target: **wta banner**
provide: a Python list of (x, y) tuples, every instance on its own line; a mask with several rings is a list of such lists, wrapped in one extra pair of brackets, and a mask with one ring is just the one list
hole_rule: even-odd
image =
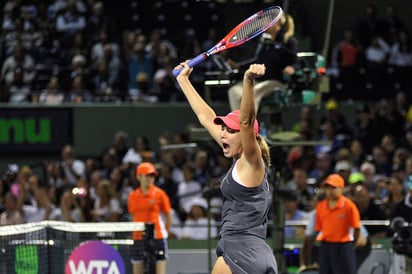
[(17, 153), (21, 154), (33, 152), (40, 153), (54, 153), (59, 152), (64, 145), (72, 142), (73, 137), (72, 110), (69, 108), (4, 108), (0, 110), (0, 151), (3, 153)]
[(87, 274), (91, 273), (106, 274), (125, 274), (125, 267), (122, 258), (118, 252), (112, 246), (96, 240), (92, 240), (79, 245), (71, 254), (67, 261), (65, 269), (65, 274)]

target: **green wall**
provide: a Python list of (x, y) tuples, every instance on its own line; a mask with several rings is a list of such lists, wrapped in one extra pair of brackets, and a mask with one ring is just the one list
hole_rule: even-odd
[[(148, 137), (154, 150), (158, 152), (158, 138), (163, 132), (167, 131), (173, 133), (183, 132), (191, 125), (199, 127), (197, 119), (188, 104), (184, 103), (176, 103), (170, 104), (162, 103), (150, 104), (144, 103), (134, 104), (110, 105), (106, 104), (88, 105), (75, 105), (71, 106), (73, 115), (72, 123), (73, 127), (73, 143), (75, 147), (77, 156), (82, 158), (87, 157), (100, 156), (104, 148), (108, 147), (112, 143), (115, 132), (119, 130), (125, 130), (129, 135), (129, 145), (133, 145), (133, 141), (136, 136), (143, 135)], [(11, 154), (7, 154), (0, 152), (0, 171), (3, 171), (6, 164), (11, 162), (24, 163), (37, 163), (42, 160), (55, 159), (60, 157), (59, 151), (53, 154), (37, 153), (28, 154), (17, 151)], [(281, 114), (282, 125), (284, 130), (290, 130), (292, 124), (299, 119), (300, 106), (282, 107)], [(347, 118), (350, 125), (354, 118), (354, 104), (341, 104), (340, 108)], [(28, 108), (36, 110), (36, 106), (18, 106), (2, 105), (0, 108), (0, 118), (2, 109), (12, 109), (13, 113), (23, 111)], [(213, 107), (218, 115), (226, 114), (229, 110), (227, 104), (223, 103), (213, 103)], [(321, 115), (323, 108), (322, 106), (313, 106), (315, 110), (315, 115)]]

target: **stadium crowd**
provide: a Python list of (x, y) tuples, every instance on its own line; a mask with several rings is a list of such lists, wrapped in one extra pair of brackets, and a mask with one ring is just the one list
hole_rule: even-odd
[[(182, 2), (179, 11), (187, 14), (182, 14), (182, 23), (178, 31), (173, 29), (170, 17), (175, 15), (167, 13), (168, 1), (158, 1), (151, 3), (128, 1), (122, 11), (105, 9), (105, 1), (87, 0), (22, 1), (18, 0), (7, 0), (2, 4), (0, 54), (0, 102), (55, 104), (70, 103), (155, 101), (166, 102), (183, 100), (171, 71), (178, 61), (191, 58), (210, 48), (223, 35), (218, 23), (222, 20), (217, 3), (211, 2), (203, 5), (211, 20), (209, 29), (196, 31), (191, 24), (195, 24), (198, 16), (190, 16), (189, 9), (194, 13), (200, 12), (186, 0)], [(380, 15), (372, 3), (365, 7), (365, 14), (355, 25), (347, 27), (340, 42), (331, 46), (330, 68), (327, 72), (331, 78), (331, 94), (337, 98), (378, 96), (391, 97), (398, 91), (408, 91), (411, 87), (408, 76), (412, 68), (410, 30), (397, 13), (395, 6), (388, 4), (384, 14)], [(212, 62), (201, 63), (192, 79), (202, 89), (205, 71), (220, 69)], [(125, 20), (135, 22), (128, 24), (118, 21), (127, 10), (137, 10)], [(160, 12), (152, 18), (146, 13)], [(153, 26), (145, 28), (151, 21)]]
[[(45, 1), (25, 1), (7, 0), (3, 6), (1, 52), (0, 101), (14, 103), (37, 103), (50, 104), (131, 101), (169, 101), (183, 100), (171, 72), (177, 61), (195, 56), (212, 45), (216, 38), (212, 30), (210, 40), (199, 41), (190, 36), (181, 51), (157, 29), (151, 30), (149, 35), (118, 29), (100, 1), (65, 0)], [(125, 129), (116, 133), (113, 141), (98, 157), (82, 159), (76, 157), (75, 147), (68, 145), (62, 148), (60, 160), (44, 163), (45, 172), (39, 175), (29, 166), (10, 163), (0, 181), (1, 225), (23, 223), (44, 220), (63, 220), (73, 222), (97, 222), (130, 221), (127, 211), (127, 196), (136, 185), (135, 166), (143, 161), (153, 162), (160, 174), (155, 183), (170, 196), (174, 213), (174, 225), (171, 238), (198, 238), (208, 213), (212, 214), (214, 222), (218, 223), (221, 201), (218, 195), (212, 197), (205, 195), (218, 187), (218, 179), (231, 165), (230, 161), (221, 156), (217, 147), (209, 144), (193, 148), (180, 148), (157, 151), (150, 149), (155, 141), (141, 136), (130, 138)], [(329, 99), (319, 117), (312, 106), (302, 106), (300, 119), (291, 128), (300, 134), (300, 140), (325, 141), (319, 146), (298, 146), (283, 148), (272, 153), (274, 168), (281, 171), (282, 178), (271, 177), (272, 185), (287, 189), (285, 198), (285, 218), (289, 220), (304, 219), (313, 208), (312, 201), (320, 191), (322, 181), (331, 173), (339, 173), (345, 180), (347, 193), (357, 204), (363, 220), (387, 220), (393, 218), (393, 211), (397, 204), (406, 198), (408, 191), (408, 176), (412, 175), (412, 113), (410, 93), (410, 79), (398, 78), (391, 80), (393, 95), (378, 101), (359, 103), (353, 123), (349, 123), (340, 111), (338, 101)], [(366, 67), (373, 72), (367, 83), (374, 85), (381, 80), (382, 71), (404, 71), (412, 68), (412, 51), (406, 26), (393, 13), (379, 21), (374, 15), (361, 20), (357, 28), (346, 32), (345, 39), (334, 48), (333, 64), (338, 70), (337, 78), (344, 83), (352, 83), (359, 70)], [(159, 136), (159, 144), (185, 144), (191, 141), (187, 132), (172, 135)], [(387, 235), (387, 227), (368, 227), (369, 236), (383, 237)], [(298, 230), (286, 229), (287, 238), (303, 237)], [(369, 37), (368, 41), (354, 42), (361, 30), (363, 38)], [(194, 224), (199, 224), (199, 231), (193, 232)], [(207, 237), (207, 231), (203, 229), (202, 238)]]
[[(60, 159), (42, 163), (45, 172), (38, 172), (38, 168), (10, 163), (1, 179), (1, 196), (2, 216), (0, 224), (13, 224), (51, 219), (77, 222), (104, 221), (130, 221), (127, 210), (127, 196), (136, 185), (135, 166), (144, 161), (153, 162), (160, 174), (155, 183), (167, 192), (171, 200), (175, 219), (175, 238), (184, 237), (181, 229), (186, 221), (193, 218), (193, 207), (201, 207), (201, 218), (207, 217), (209, 207), (215, 223), (219, 223), (219, 213), (221, 202), (219, 195), (212, 195), (218, 187), (219, 179), (230, 166), (231, 162), (219, 154), (219, 147), (208, 143), (200, 143), (196, 148), (183, 146), (192, 142), (186, 132), (173, 135), (163, 134), (157, 141), (159, 145), (184, 144), (182, 147), (157, 151), (150, 148), (155, 144), (142, 135), (131, 140), (126, 131), (118, 131), (113, 138), (113, 143), (108, 145), (97, 158), (77, 158), (75, 149), (71, 144), (62, 148)], [(405, 198), (408, 192), (408, 176), (412, 175), (412, 112), (402, 105), (390, 100), (367, 104), (357, 109), (355, 122), (349, 123), (340, 111), (338, 102), (330, 99), (319, 117), (310, 113), (315, 109), (311, 106), (301, 107), (301, 118), (292, 128), (301, 135), (300, 140), (320, 141), (319, 145), (313, 146), (300, 145), (284, 148), (273, 148), (272, 159), (274, 169), (271, 180), (272, 185), (286, 194), (280, 197), (285, 200), (285, 220), (304, 219), (313, 208), (313, 200), (319, 194), (323, 180), (331, 173), (339, 173), (345, 180), (346, 194), (354, 200), (358, 206), (363, 220), (390, 220), (397, 204)], [(383, 237), (387, 235), (386, 227), (372, 226), (368, 234)], [(288, 228), (286, 232), (287, 238), (302, 237), (298, 232)], [(275, 178), (273, 174), (279, 172), (282, 178)]]

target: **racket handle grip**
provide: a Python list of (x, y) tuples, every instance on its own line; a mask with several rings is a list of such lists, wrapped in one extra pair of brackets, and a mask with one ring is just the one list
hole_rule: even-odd
[[(208, 57), (206, 53), (202, 53), (197, 56), (189, 61), (188, 64), (189, 67), (193, 67), (204, 60)], [(181, 68), (173, 70), (173, 74), (176, 78), (178, 76), (183, 69), (183, 67), (181, 67)]]

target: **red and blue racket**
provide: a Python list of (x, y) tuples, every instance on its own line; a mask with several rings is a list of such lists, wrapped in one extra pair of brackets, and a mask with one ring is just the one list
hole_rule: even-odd
[[(277, 6), (273, 6), (264, 9), (254, 14), (246, 19), (234, 28), (219, 42), (207, 51), (200, 54), (196, 57), (188, 62), (189, 67), (193, 67), (206, 59), (210, 56), (230, 48), (232, 48), (243, 44), (266, 31), (266, 30), (272, 26), (281, 18), (283, 11), (281, 7)], [(173, 71), (174, 76), (180, 75), (179, 74), (183, 68), (180, 68)]]

